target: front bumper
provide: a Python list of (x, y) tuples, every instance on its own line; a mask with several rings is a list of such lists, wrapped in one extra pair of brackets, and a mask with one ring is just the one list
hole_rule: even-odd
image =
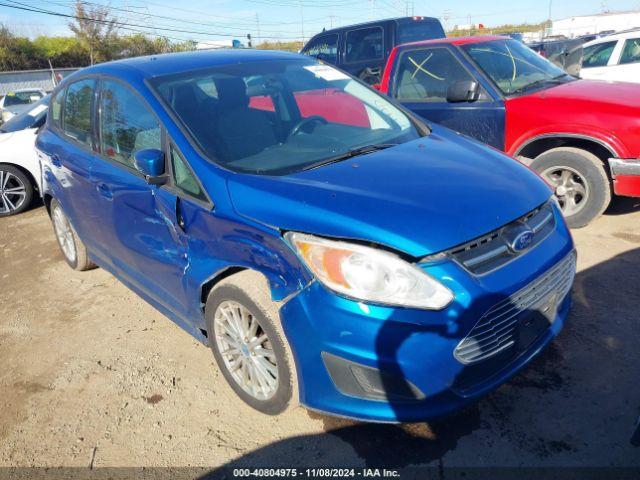
[[(455, 262), (446, 261), (423, 268), (440, 280), (455, 293), (455, 301), (443, 311), (432, 311), (369, 305), (341, 297), (328, 290), (318, 282), (314, 282), (282, 306), (280, 313), (284, 328), (295, 357), (299, 380), (301, 402), (309, 408), (337, 415), (371, 421), (394, 422), (419, 421), (443, 415), (461, 408), (497, 387), (521, 369), (547, 345), (560, 331), (570, 309), (570, 294), (558, 300), (557, 309), (551, 317), (551, 322), (520, 350), (509, 349), (487, 360), (466, 366), (454, 357), (455, 348), (489, 309), (533, 282), (572, 252), (573, 244), (565, 223), (559, 220), (556, 230), (540, 244), (516, 260), (487, 275), (473, 276)], [(355, 368), (353, 379), (361, 384), (350, 388), (343, 372)], [(386, 389), (392, 390), (386, 395), (378, 393)]]
[(609, 163), (611, 174), (613, 179), (614, 191), (617, 195), (635, 197), (640, 197), (640, 159), (630, 159), (610, 158)]

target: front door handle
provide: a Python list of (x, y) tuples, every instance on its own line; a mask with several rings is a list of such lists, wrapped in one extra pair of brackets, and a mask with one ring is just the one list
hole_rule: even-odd
[(182, 212), (181, 201), (180, 197), (176, 197), (176, 219), (178, 227), (184, 232), (185, 230), (185, 224), (184, 217)]
[(96, 187), (97, 190), (100, 195), (110, 200), (113, 196), (111, 189), (104, 183), (98, 183)]

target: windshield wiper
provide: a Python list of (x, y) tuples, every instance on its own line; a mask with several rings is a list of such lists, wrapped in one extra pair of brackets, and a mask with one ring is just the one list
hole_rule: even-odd
[(318, 161), (305, 166), (302, 170), (309, 170), (318, 167), (348, 159), (362, 155), (396, 146), (398, 144), (374, 144), (353, 148), (339, 155)]
[(510, 93), (515, 94), (520, 93), (526, 90), (530, 90), (542, 84), (549, 83), (558, 83), (563, 78), (568, 75), (565, 73), (553, 77), (540, 79), (527, 85), (521, 87)]

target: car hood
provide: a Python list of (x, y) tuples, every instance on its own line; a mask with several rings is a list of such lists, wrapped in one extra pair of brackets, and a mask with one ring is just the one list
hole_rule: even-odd
[(598, 80), (593, 80), (579, 79), (550, 88), (539, 92), (533, 95), (556, 101), (581, 102), (592, 104), (605, 104), (614, 105), (621, 108), (635, 110), (636, 114), (640, 108), (640, 85), (632, 83), (620, 82), (610, 82)]
[(391, 148), (311, 170), (284, 176), (249, 175), (241, 174), (233, 175), (227, 183), (234, 207), (239, 214), (270, 226), (289, 231), (298, 231), (337, 238), (354, 239), (381, 244), (417, 257), (439, 252), (480, 236), (518, 218), (546, 201), (552, 192), (538, 176), (514, 160), (477, 142), (468, 140), (441, 127), (437, 127), (430, 136)]

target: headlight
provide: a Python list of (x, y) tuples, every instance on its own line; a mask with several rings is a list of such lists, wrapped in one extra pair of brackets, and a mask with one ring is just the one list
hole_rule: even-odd
[(302, 259), (315, 276), (328, 288), (351, 298), (375, 303), (436, 310), (443, 309), (454, 299), (451, 291), (417, 267), (386, 251), (346, 242), (332, 241), (305, 234), (290, 232), (284, 236), (295, 248)]

